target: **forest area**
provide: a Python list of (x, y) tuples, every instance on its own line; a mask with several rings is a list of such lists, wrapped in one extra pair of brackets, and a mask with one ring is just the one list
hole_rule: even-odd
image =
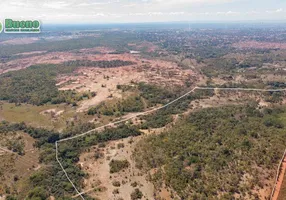
[(85, 66), (102, 68), (103, 67), (110, 68), (114, 68), (134, 64), (133, 62), (117, 60), (112, 61), (71, 61), (67, 63), (56, 65), (48, 64), (50, 65), (37, 65), (24, 69), (18, 71), (14, 71), (3, 74), (0, 75), (0, 100), (4, 100), (13, 103), (27, 103), (35, 105), (42, 105), (48, 103), (56, 104), (65, 103), (76, 105), (77, 102), (86, 98), (91, 98), (96, 94), (91, 94), (90, 92), (86, 92), (81, 94), (75, 91), (70, 90), (68, 91), (59, 91), (56, 85), (56, 80), (57, 76), (64, 74), (71, 74), (77, 68)]
[[(220, 108), (213, 108), (205, 109), (191, 114), (174, 126), (171, 130), (159, 135), (152, 135), (141, 141), (135, 151), (136, 160), (139, 168), (147, 172), (152, 169), (157, 169), (155, 174), (150, 177), (159, 190), (163, 185), (174, 190), (179, 197), (183, 199), (233, 199), (235, 194), (241, 199), (250, 199), (255, 198), (259, 200), (258, 189), (265, 187), (267, 180), (273, 182), (273, 176), (275, 173), (273, 165), (277, 166), (283, 151), (286, 140), (285, 127), (285, 107), (268, 108), (258, 111), (254, 105), (248, 105), (244, 106), (231, 106)], [(261, 170), (265, 170), (265, 174), (261, 174)], [(244, 177), (248, 177), (246, 181)]]

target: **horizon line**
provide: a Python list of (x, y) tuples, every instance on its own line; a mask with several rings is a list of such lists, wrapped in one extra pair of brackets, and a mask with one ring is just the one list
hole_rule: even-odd
[(179, 21), (164, 21), (144, 22), (99, 22), (91, 23), (87, 22), (81, 23), (77, 22), (73, 23), (67, 22), (59, 22), (61, 23), (53, 22), (44, 22), (44, 24), (42, 20), (42, 26), (43, 24), (48, 25), (100, 25), (119, 24), (183, 24), (187, 23), (196, 24), (207, 24), (205, 23), (212, 24), (216, 24), (227, 23), (231, 24), (242, 23), (264, 23), (268, 24), (275, 23), (283, 24), (284, 22), (286, 25), (286, 19), (282, 19), (284, 20), (228, 20), (222, 21), (224, 20), (212, 20), (214, 21), (206, 20), (197, 21), (193, 20), (189, 21), (185, 20)]

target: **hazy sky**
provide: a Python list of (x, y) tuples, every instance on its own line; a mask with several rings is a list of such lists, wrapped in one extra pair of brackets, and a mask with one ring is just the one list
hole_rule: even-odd
[(0, 19), (3, 20), (6, 18), (19, 19), (38, 19), (45, 23), (83, 23), (128, 22), (150, 22), (173, 21), (229, 21), (252, 20), (286, 20), (286, 0), (0, 0)]

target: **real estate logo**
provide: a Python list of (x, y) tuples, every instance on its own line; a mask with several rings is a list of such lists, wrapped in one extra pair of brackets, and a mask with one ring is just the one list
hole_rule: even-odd
[(40, 27), (41, 25), (39, 20), (21, 20), (5, 19), (4, 24), (4, 28), (3, 28), (5, 33), (40, 33)]

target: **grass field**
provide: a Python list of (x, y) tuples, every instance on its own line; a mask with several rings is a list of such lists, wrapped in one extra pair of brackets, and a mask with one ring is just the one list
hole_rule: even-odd
[(66, 127), (66, 122), (74, 118), (83, 120), (83, 121), (92, 119), (89, 115), (88, 117), (82, 113), (77, 113), (75, 108), (64, 104), (58, 105), (50, 105), (36, 106), (27, 104), (23, 104), (19, 106), (14, 105), (16, 104), (3, 102), (0, 106), (0, 120), (4, 120), (17, 123), (24, 122), (29, 125), (36, 127), (43, 127), (48, 129), (52, 129), (61, 130)]
[(21, 104), (19, 107), (12, 103), (0, 102), (0, 121), (5, 120), (11, 122), (18, 123), (23, 122), (34, 127), (42, 127), (48, 129), (54, 129), (60, 131), (64, 129), (67, 125), (67, 123), (72, 121), (76, 123), (79, 122), (84, 122), (93, 121), (99, 125), (105, 124), (110, 122), (117, 118), (116, 116), (106, 116), (102, 115), (99, 119), (93, 120), (97, 117), (88, 115), (84, 112), (77, 112), (76, 108), (68, 105), (63, 104), (57, 105), (53, 105), (49, 104), (41, 106), (36, 106), (28, 104)]

